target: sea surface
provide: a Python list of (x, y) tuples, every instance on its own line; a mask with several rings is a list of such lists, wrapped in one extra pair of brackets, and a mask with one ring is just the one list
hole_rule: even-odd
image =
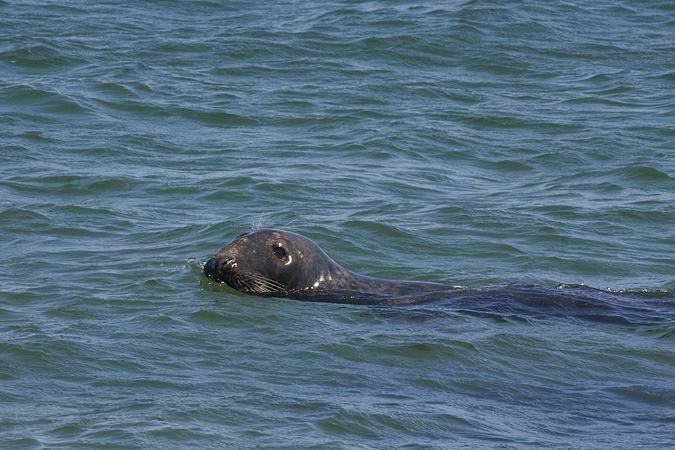
[[(675, 447), (675, 3), (671, 0), (428, 1), (15, 1), (0, 1), (0, 343), (0, 448), (5, 449), (481, 449), (662, 449)], [(493, 294), (475, 299), (385, 307), (314, 303), (243, 295), (202, 275), (203, 262), (238, 234), (262, 227), (282, 228), (308, 236), (344, 267), (369, 276), (463, 285)], [(582, 306), (540, 307), (522, 292), (556, 292), (563, 296), (592, 287), (619, 296), (609, 312), (585, 313)]]

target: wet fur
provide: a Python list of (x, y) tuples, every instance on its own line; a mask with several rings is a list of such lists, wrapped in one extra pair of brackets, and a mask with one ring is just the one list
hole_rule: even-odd
[(364, 276), (347, 270), (328, 257), (318, 245), (304, 236), (281, 230), (262, 229), (242, 234), (207, 261), (203, 272), (212, 279), (222, 282), (239, 291), (253, 295), (289, 297), (307, 301), (328, 301), (332, 302), (372, 304), (406, 298), (426, 293), (456, 291), (459, 287), (435, 283), (387, 280)]

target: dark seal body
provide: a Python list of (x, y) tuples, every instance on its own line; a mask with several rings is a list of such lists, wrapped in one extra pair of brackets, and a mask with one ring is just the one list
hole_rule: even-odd
[(262, 229), (241, 235), (218, 251), (204, 266), (204, 274), (217, 281), (222, 282), (239, 291), (252, 295), (286, 297), (308, 301), (363, 304), (396, 303), (410, 303), (418, 301), (420, 295), (435, 293), (445, 293), (459, 289), (459, 287), (435, 283), (387, 280), (363, 276), (348, 270), (336, 263), (313, 241), (305, 237), (291, 232), (268, 229)]
[(306, 301), (369, 305), (403, 305), (433, 302), (470, 314), (502, 320), (527, 317), (556, 315), (580, 317), (595, 321), (639, 324), (675, 317), (675, 296), (665, 293), (657, 295), (637, 295), (603, 291), (583, 286), (560, 286), (554, 289), (536, 285), (504, 284), (470, 288), (423, 282), (386, 280), (363, 276), (343, 268), (329, 257), (310, 239), (291, 232), (265, 229), (243, 234), (217, 252), (204, 266), (204, 274), (217, 281), (225, 283), (236, 290), (252, 295), (270, 297), (283, 297)]

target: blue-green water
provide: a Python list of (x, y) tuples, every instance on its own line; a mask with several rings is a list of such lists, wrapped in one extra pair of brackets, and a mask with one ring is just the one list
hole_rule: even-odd
[(457, 308), (450, 302), (389, 309), (245, 297), (205, 279), (199, 266), (225, 243), (253, 227), (284, 227), (312, 238), (341, 265), (366, 275), (476, 286), (509, 282), (555, 285), (582, 283), (599, 288), (644, 290), (662, 299), (675, 292), (675, 7), (672, 1), (432, 2), (360, 1), (290, 2), (0, 2), (0, 248), (4, 261), (0, 270), (0, 448), (408, 448), (669, 448), (675, 445), (675, 320), (667, 302), (662, 321), (646, 315), (638, 326), (587, 318), (568, 310), (550, 315), (510, 310), (507, 297), (496, 314), (486, 305)]

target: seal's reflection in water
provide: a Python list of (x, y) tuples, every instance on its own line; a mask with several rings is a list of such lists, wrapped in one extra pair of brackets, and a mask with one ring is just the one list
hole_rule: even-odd
[(446, 307), (458, 312), (504, 320), (526, 320), (522, 318), (561, 316), (578, 317), (594, 321), (639, 324), (675, 318), (675, 296), (667, 294), (617, 293), (580, 286), (566, 286), (551, 288), (538, 285), (504, 284), (479, 287), (466, 287), (424, 282), (387, 280), (363, 276), (350, 271), (337, 264), (313, 241), (296, 233), (269, 229), (262, 229), (241, 235), (218, 251), (204, 266), (204, 274), (216, 281), (223, 282), (238, 291), (257, 296), (290, 298), (303, 301), (369, 305), (389, 305), (434, 304), (434, 309)]

